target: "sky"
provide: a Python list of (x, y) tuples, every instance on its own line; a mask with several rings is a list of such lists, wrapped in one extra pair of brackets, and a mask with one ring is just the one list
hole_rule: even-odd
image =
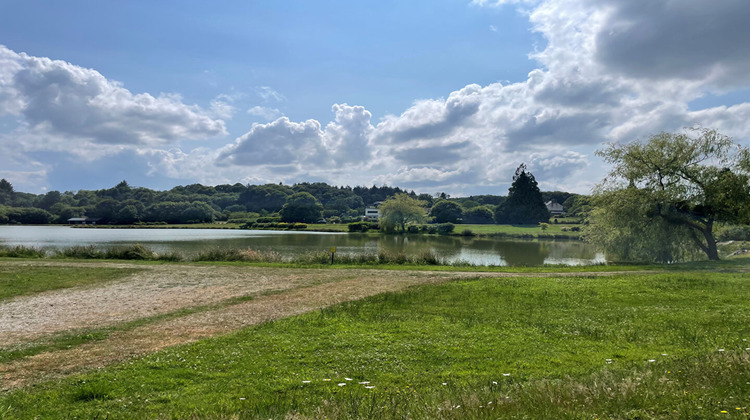
[(524, 162), (542, 189), (589, 193), (609, 169), (595, 153), (610, 143), (640, 142), (661, 131), (688, 132), (693, 127), (713, 128), (750, 147), (750, 1), (741, 0), (382, 0), (374, 2), (287, 0), (265, 1), (131, 1), (126, 2), (3, 0), (0, 4), (0, 177), (9, 180), (17, 191), (36, 192), (110, 188), (125, 179), (130, 185), (161, 189), (195, 183), (208, 185), (319, 182), (353, 186), (390, 185), (422, 193), (445, 192), (453, 196), (506, 194), (516, 167)]

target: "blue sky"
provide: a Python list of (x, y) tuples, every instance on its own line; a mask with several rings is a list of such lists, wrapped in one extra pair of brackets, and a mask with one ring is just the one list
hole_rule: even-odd
[(505, 194), (515, 168), (524, 161), (545, 190), (556, 189), (587, 193), (607, 170), (593, 153), (605, 143), (643, 139), (660, 131), (679, 131), (695, 125), (716, 128), (747, 146), (750, 140), (750, 60), (748, 56), (750, 3), (745, 0), (663, 0), (456, 0), (353, 2), (336, 1), (212, 2), (186, 1), (176, 2), (6, 1), (0, 4), (0, 174), (19, 190), (31, 192), (107, 188), (126, 178), (130, 184), (160, 189), (195, 182), (207, 184), (323, 181), (338, 185), (394, 185), (429, 193), (444, 191), (454, 195)]

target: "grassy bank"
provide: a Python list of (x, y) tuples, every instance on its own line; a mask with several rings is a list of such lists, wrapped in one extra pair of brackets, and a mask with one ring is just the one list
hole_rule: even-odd
[[(496, 236), (514, 238), (533, 238), (540, 237), (546, 239), (554, 239), (555, 235), (575, 239), (580, 237), (580, 232), (572, 231), (573, 228), (580, 228), (580, 225), (562, 224), (556, 224), (550, 223), (548, 228), (544, 231), (537, 225), (506, 225), (484, 224), (457, 224), (453, 235), (461, 235), (464, 230), (470, 230), (474, 235), (483, 236)], [(74, 226), (74, 228), (111, 229), (238, 229), (242, 225), (238, 223), (203, 223), (199, 224), (175, 224), (153, 225), (84, 225)], [(339, 232), (344, 233), (349, 232), (347, 224), (308, 224), (306, 229), (301, 231), (326, 232)], [(378, 234), (378, 231), (370, 231), (369, 234)]]
[(728, 418), (742, 418), (749, 414), (750, 340), (750, 285), (745, 274), (676, 272), (650, 275), (556, 278), (505, 278), (469, 280), (390, 293), (251, 328), (223, 337), (174, 348), (125, 364), (0, 396), (0, 415), (9, 418), (290, 418), (491, 418)]

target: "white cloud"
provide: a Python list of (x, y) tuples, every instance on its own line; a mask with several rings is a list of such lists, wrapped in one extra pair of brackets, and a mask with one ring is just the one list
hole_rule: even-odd
[(281, 111), (275, 108), (271, 108), (259, 106), (254, 106), (247, 111), (248, 114), (262, 118), (266, 120), (273, 120), (283, 115)]
[(82, 142), (104, 146), (142, 146), (165, 145), (181, 140), (201, 139), (226, 133), (223, 120), (212, 118), (211, 114), (198, 107), (183, 104), (179, 96), (163, 94), (155, 97), (147, 93), (133, 94), (118, 83), (107, 79), (95, 70), (87, 69), (62, 61), (20, 54), (0, 45), (0, 113), (21, 116), (23, 123), (21, 129), (28, 141), (27, 146), (45, 148), (56, 146), (61, 149), (80, 147)]
[(268, 86), (261, 86), (256, 88), (256, 92), (261, 99), (265, 102), (282, 102), (286, 100), (286, 97), (272, 88)]

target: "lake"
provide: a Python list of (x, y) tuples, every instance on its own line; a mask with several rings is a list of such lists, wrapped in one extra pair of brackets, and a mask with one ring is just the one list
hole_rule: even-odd
[(430, 250), (448, 262), (466, 261), (474, 265), (533, 266), (548, 264), (581, 265), (605, 263), (604, 254), (596, 251), (591, 245), (578, 241), (517, 240), (429, 235), (374, 235), (341, 233), (213, 229), (117, 229), (73, 228), (66, 226), (0, 226), (0, 245), (11, 246), (20, 245), (48, 249), (63, 248), (79, 245), (91, 245), (104, 248), (110, 246), (140, 243), (159, 253), (175, 251), (185, 255), (194, 254), (203, 249), (215, 247), (250, 248), (261, 250), (274, 250), (286, 258), (309, 251), (326, 251), (335, 246), (338, 254), (375, 254), (382, 251), (414, 255)]

